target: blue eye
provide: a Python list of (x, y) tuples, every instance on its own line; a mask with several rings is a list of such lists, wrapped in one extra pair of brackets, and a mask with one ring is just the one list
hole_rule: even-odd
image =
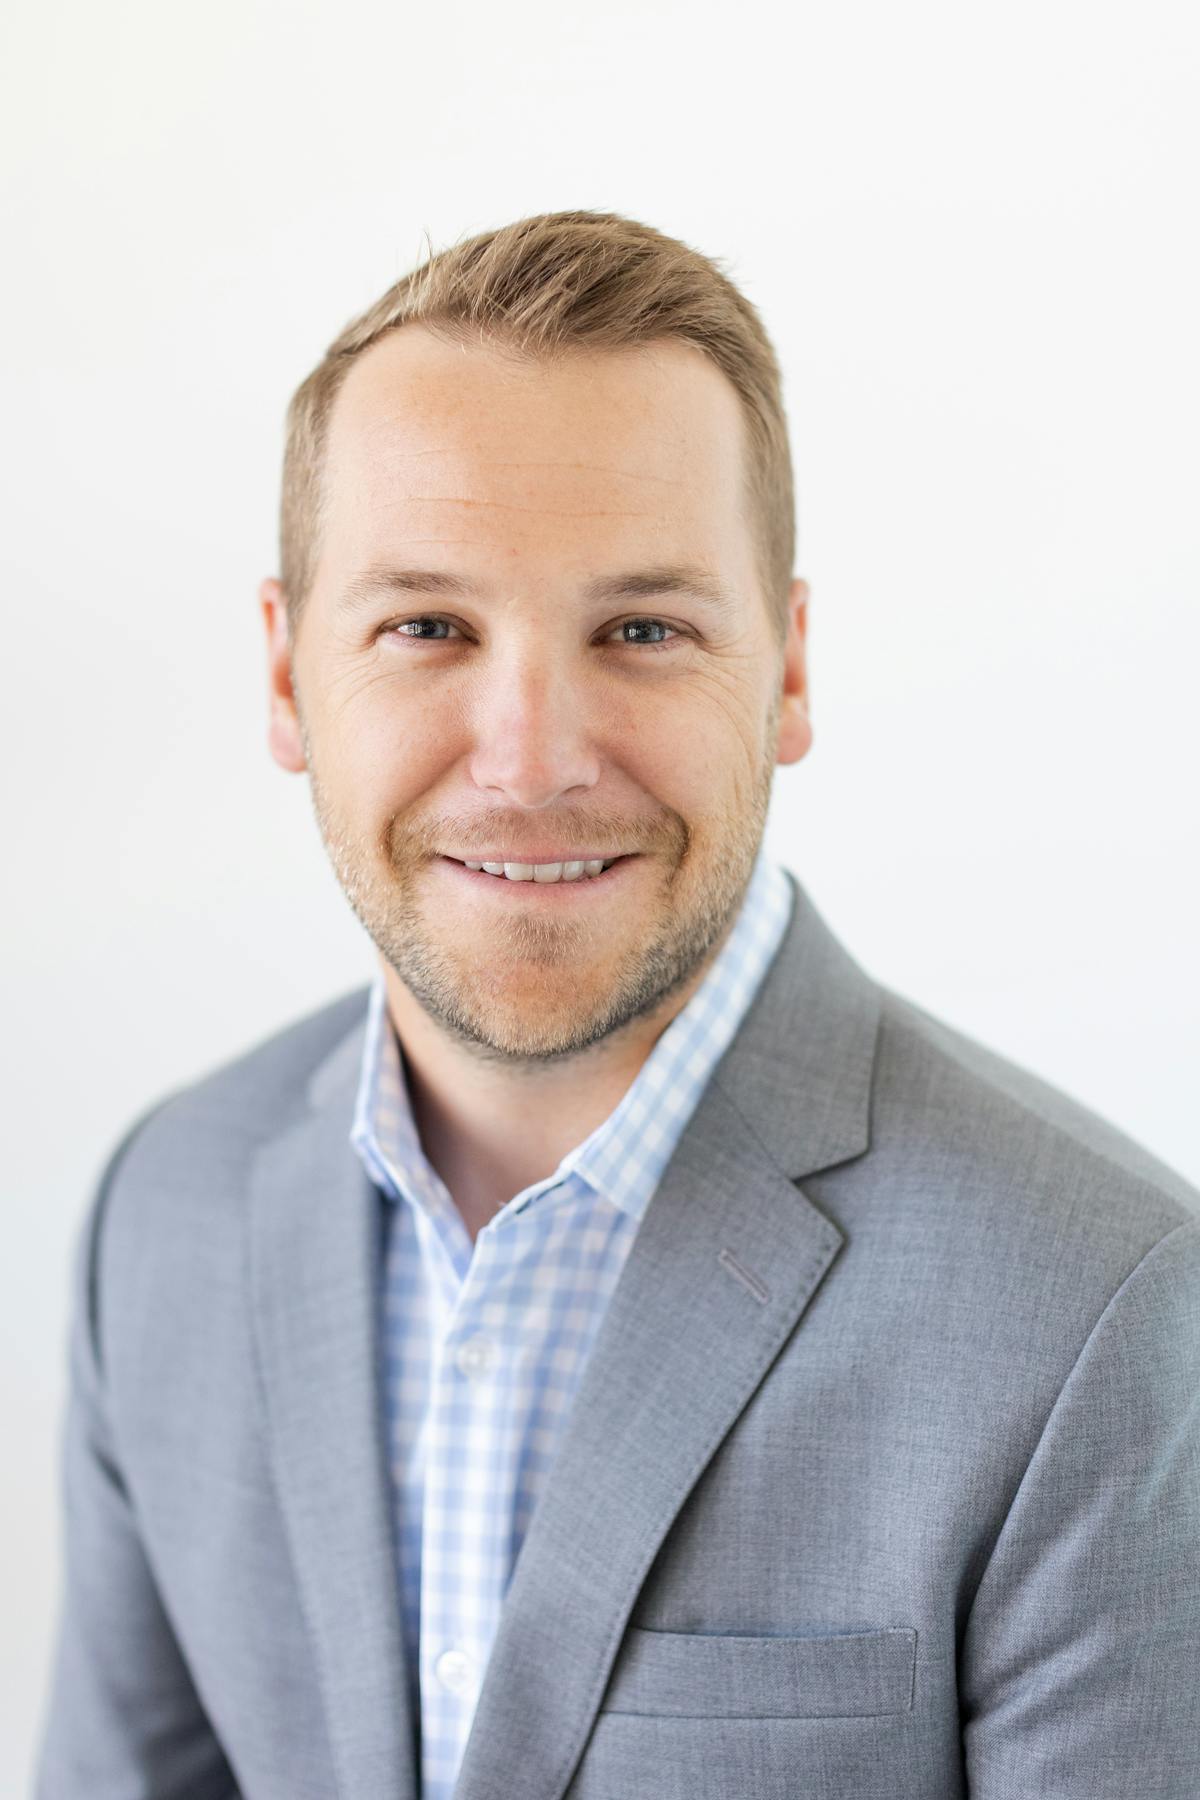
[(423, 634), (411, 633), (407, 629), (411, 626), (421, 626), (430, 625), (437, 626), (450, 625), (450, 621), (441, 618), (426, 616), (401, 622), (393, 626), (388, 627), (387, 630), (396, 634), (413, 636), (418, 641), (446, 641), (442, 639), (430, 639)]
[[(610, 629), (609, 636), (605, 641), (611, 641), (613, 633), (637, 632), (639, 636), (622, 639), (618, 647), (637, 647), (654, 650), (670, 648), (674, 641), (681, 640), (684, 634), (664, 621), (651, 617), (642, 617), (627, 620)], [(436, 615), (423, 615), (409, 619), (392, 623), (384, 627), (382, 635), (401, 636), (418, 643), (441, 642), (450, 641), (444, 631), (459, 629), (452, 621)], [(654, 638), (643, 635), (648, 631), (670, 634)]]
[[(680, 634), (662, 620), (648, 617), (626, 620), (616, 629), (623, 632), (632, 629), (640, 630), (648, 628), (669, 632), (676, 636)], [(667, 647), (671, 640), (662, 638), (651, 640), (644, 638), (626, 639), (625, 643), (638, 644), (654, 649)]]

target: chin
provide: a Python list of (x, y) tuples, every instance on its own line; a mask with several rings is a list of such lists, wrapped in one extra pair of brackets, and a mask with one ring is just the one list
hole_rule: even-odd
[(491, 1006), (481, 1011), (472, 1008), (466, 1015), (477, 1038), (509, 1056), (536, 1058), (560, 1055), (581, 1048), (581, 1038), (586, 1043), (593, 1041), (594, 1010), (581, 1011), (576, 993), (563, 995), (560, 1003), (533, 1009), (527, 1004), (511, 1009)]

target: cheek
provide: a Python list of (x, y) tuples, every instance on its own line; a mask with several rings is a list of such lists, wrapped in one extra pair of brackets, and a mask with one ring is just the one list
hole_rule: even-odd
[(676, 706), (647, 704), (636, 719), (628, 718), (620, 740), (627, 767), (637, 770), (647, 782), (670, 788), (700, 812), (714, 810), (743, 789), (751, 789), (764, 756), (764, 732), (756, 734), (752, 712), (745, 696), (710, 690)]
[(407, 695), (402, 703), (381, 684), (356, 695), (353, 703), (329, 708), (323, 720), (317, 752), (325, 784), (333, 789), (342, 810), (364, 821), (403, 814), (440, 781), (456, 755), (457, 733), (445, 707), (414, 701)]

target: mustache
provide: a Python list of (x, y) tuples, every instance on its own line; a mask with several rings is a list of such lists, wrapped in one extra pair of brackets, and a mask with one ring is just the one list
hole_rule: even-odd
[(677, 815), (653, 821), (614, 814), (575, 809), (515, 818), (511, 812), (458, 813), (412, 824), (393, 821), (393, 851), (402, 846), (431, 858), (444, 854), (472, 855), (471, 846), (480, 845), (488, 852), (500, 852), (505, 860), (520, 861), (525, 845), (536, 835), (539, 841), (612, 847), (605, 854), (628, 855), (659, 849), (677, 849), (685, 846), (690, 834), (684, 821)]

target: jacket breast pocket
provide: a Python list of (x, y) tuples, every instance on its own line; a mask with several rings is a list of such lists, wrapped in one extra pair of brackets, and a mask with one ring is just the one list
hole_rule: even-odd
[(907, 1712), (913, 1705), (917, 1631), (893, 1628), (832, 1634), (761, 1636), (665, 1632), (630, 1626), (601, 1708), (601, 1713), (701, 1719), (868, 1717)]

